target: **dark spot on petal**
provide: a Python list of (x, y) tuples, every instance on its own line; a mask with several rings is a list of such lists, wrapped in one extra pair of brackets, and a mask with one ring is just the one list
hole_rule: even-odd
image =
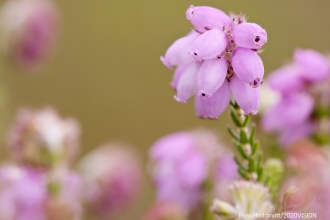
[(202, 92), (202, 96), (205, 96), (207, 94), (203, 93)]
[(194, 55), (197, 56), (197, 53), (195, 51)]
[(258, 35), (255, 39), (255, 42), (259, 42), (260, 41), (260, 37)]
[(208, 27), (204, 27), (205, 30), (210, 30), (212, 29)]

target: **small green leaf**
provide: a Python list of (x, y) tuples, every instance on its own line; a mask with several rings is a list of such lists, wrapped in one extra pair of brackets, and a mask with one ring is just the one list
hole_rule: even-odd
[(237, 127), (242, 127), (242, 125), (237, 117), (233, 111), (232, 110), (230, 114), (232, 119), (232, 120)]
[(252, 146), (252, 155), (253, 157), (256, 153), (259, 147), (259, 143), (254, 143)]
[(231, 137), (235, 139), (236, 141), (240, 142), (240, 139), (239, 138), (235, 133), (229, 126), (227, 129)]
[(249, 158), (249, 172), (253, 172), (255, 169), (255, 162), (253, 158)]
[(245, 171), (248, 171), (239, 161), (235, 156), (234, 159), (239, 168)]
[(253, 145), (254, 139), (255, 130), (255, 126), (252, 126), (251, 131), (251, 133), (249, 139), (251, 145)]
[(245, 127), (249, 124), (251, 120), (251, 116), (246, 116), (243, 124), (243, 127)]
[(239, 167), (238, 171), (241, 177), (242, 177), (247, 180), (250, 180), (249, 176), (248, 176), (243, 169), (242, 171)]
[(241, 156), (245, 159), (249, 159), (249, 158), (245, 152), (241, 144), (239, 144), (238, 143), (237, 148)]
[(258, 171), (257, 170), (258, 177), (257, 181), (261, 182), (260, 181), (262, 180), (264, 172), (262, 168), (260, 167)]
[(246, 134), (244, 130), (242, 128), (240, 131), (240, 139), (242, 144), (244, 144), (248, 143), (247, 135)]

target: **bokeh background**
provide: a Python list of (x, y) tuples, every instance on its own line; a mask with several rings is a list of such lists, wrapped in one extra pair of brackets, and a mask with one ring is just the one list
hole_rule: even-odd
[[(230, 144), (226, 130), (228, 115), (223, 113), (219, 121), (206, 121), (196, 118), (192, 102), (186, 106), (173, 100), (174, 92), (169, 86), (173, 74), (158, 59), (174, 41), (189, 32), (192, 27), (185, 17), (185, 12), (189, 5), (207, 5), (219, 8), (225, 12), (245, 13), (248, 17), (248, 21), (260, 24), (268, 32), (268, 43), (263, 47), (265, 51), (261, 55), (264, 62), (266, 74), (290, 60), (294, 49), (298, 47), (315, 49), (323, 53), (330, 52), (330, 0), (313, 0), (267, 1), (263, 0), (237, 1), (206, 0), (202, 1), (186, 0), (175, 1), (129, 0), (114, 1), (110, 0), (56, 0), (62, 15), (61, 33), (55, 53), (46, 68), (41, 73), (33, 75), (14, 69), (2, 58), (0, 69), (3, 91), (2, 141), (6, 130), (19, 108), (24, 106), (38, 108), (51, 105), (56, 108), (61, 116), (72, 116), (78, 119), (82, 127), (81, 148), (81, 155), (104, 143), (121, 140), (135, 146), (146, 167), (149, 147), (160, 137), (171, 132), (199, 127), (214, 129), (223, 139), (224, 143)], [(139, 200), (130, 212), (124, 213), (119, 219), (132, 220), (140, 219), (145, 210), (152, 204), (154, 197), (152, 186), (147, 176)], [(1, 159), (5, 159), (7, 154), (4, 146), (1, 150)]]

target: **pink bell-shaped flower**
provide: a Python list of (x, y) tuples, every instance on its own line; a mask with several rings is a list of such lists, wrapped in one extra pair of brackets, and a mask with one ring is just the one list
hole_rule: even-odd
[(206, 96), (207, 97), (211, 97), (213, 93), (217, 91), (221, 86), (224, 82), (226, 77), (227, 71), (228, 66), (227, 61), (224, 57), (219, 57), (221, 58), (217, 58), (209, 60), (204, 61), (201, 66), (199, 72), (197, 76), (197, 85), (199, 90), (198, 95)]
[(242, 23), (237, 25), (236, 25), (233, 30), (233, 36), (235, 43), (238, 47), (242, 47), (252, 49), (258, 49), (262, 47), (267, 41), (267, 34), (265, 30), (258, 25), (254, 23)]
[(212, 7), (204, 6), (198, 6), (196, 7), (192, 5), (187, 9), (186, 13), (186, 17), (194, 26), (199, 32), (203, 33), (214, 28), (217, 28), (223, 30), (225, 26), (227, 28), (231, 28), (233, 24), (232, 19), (231, 21), (230, 17), (220, 10)]
[(215, 58), (221, 54), (227, 46), (228, 42), (227, 38), (225, 34), (222, 30), (216, 28), (206, 32), (200, 36), (194, 41), (190, 55), (191, 59), (196, 62), (200, 62), (203, 60), (211, 59)]
[(263, 63), (261, 59), (256, 52), (252, 51), (251, 49), (241, 48), (237, 48), (234, 52), (232, 56), (232, 64), (234, 71), (239, 78), (246, 83), (250, 84), (250, 86), (254, 88), (258, 87), (262, 84), (263, 80), (264, 72), (264, 68)]

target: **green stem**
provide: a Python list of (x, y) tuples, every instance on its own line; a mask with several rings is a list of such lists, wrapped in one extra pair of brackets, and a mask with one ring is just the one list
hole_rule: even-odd
[(263, 182), (266, 180), (262, 164), (262, 155), (258, 148), (258, 144), (256, 141), (254, 136), (255, 132), (255, 128), (253, 125), (252, 129), (250, 125), (251, 120), (251, 116), (245, 116), (241, 108), (235, 102), (231, 102), (231, 111), (230, 115), (232, 120), (235, 127), (234, 129), (228, 127), (228, 131), (232, 138), (239, 155), (234, 158), (238, 166), (238, 171), (242, 178), (249, 180)]

